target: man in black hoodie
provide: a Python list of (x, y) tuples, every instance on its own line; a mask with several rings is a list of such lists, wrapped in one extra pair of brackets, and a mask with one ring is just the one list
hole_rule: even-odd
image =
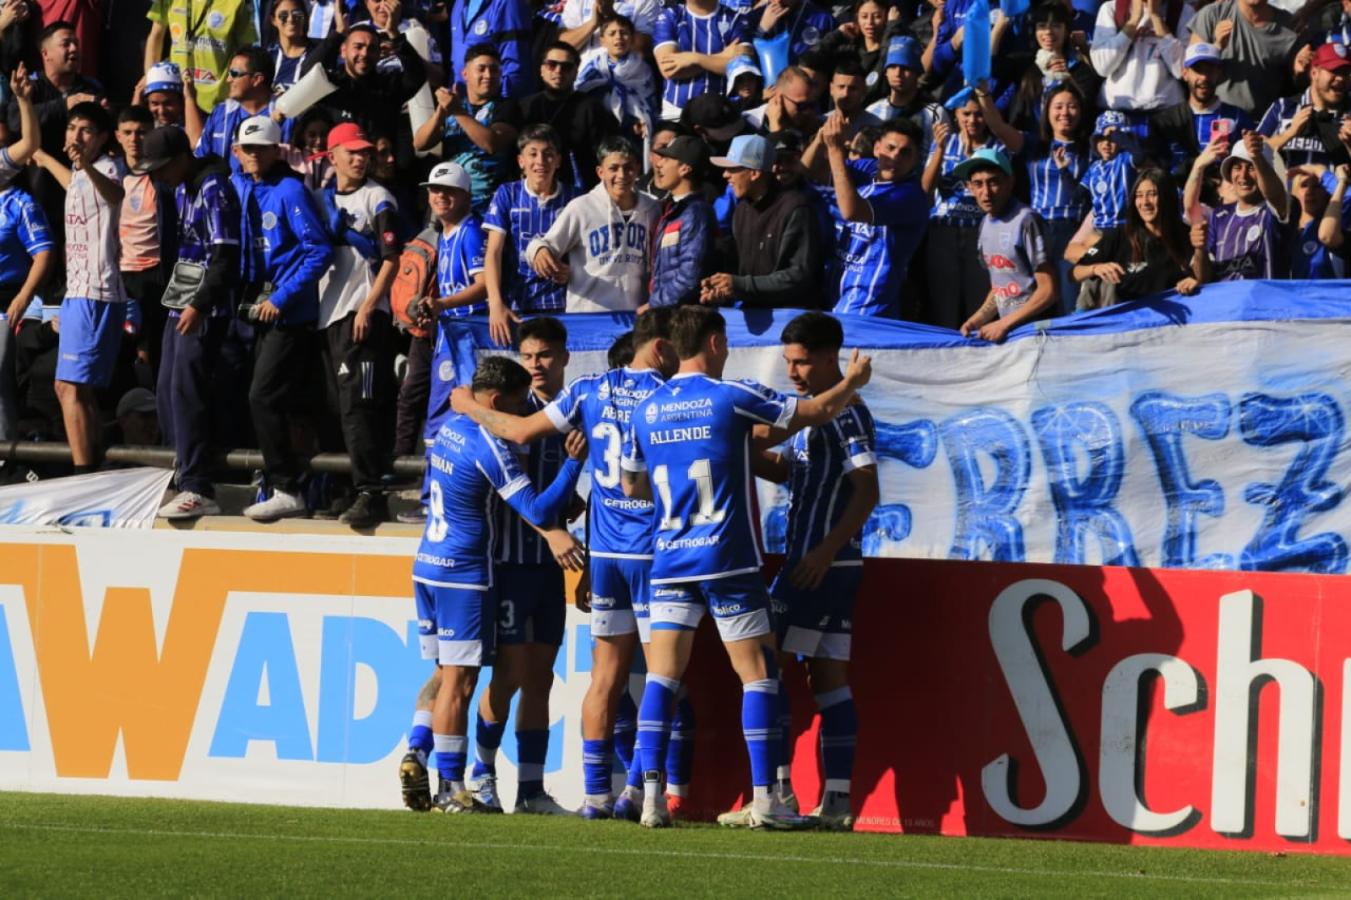
[(175, 447), (178, 464), (176, 480), (179, 493), (160, 510), (161, 517), (178, 519), (220, 514), (207, 469), (212, 417), (210, 399), (217, 360), (231, 320), (239, 267), (241, 205), (230, 180), (230, 166), (219, 156), (195, 157), (183, 129), (163, 125), (147, 135), (137, 174), (153, 173), (162, 187), (173, 190), (178, 221), (175, 238), (177, 258), (163, 302), (169, 307), (156, 393), (161, 427), (169, 443)]
[[(384, 39), (392, 42), (399, 66), (378, 67), (381, 35), (372, 24), (365, 22), (353, 25), (344, 32), (333, 31), (305, 62), (303, 75), (316, 65), (322, 65), (335, 90), (321, 101), (321, 105), (332, 111), (338, 121), (354, 121), (368, 134), (398, 135), (404, 104), (418, 92), (427, 78), (424, 62), (399, 29), (399, 17), (392, 13), (386, 22)], [(413, 162), (412, 147), (399, 142), (396, 148), (400, 168), (407, 168)]]
[(524, 125), (545, 124), (553, 127), (562, 142), (562, 161), (559, 173), (560, 181), (571, 185), (581, 191), (591, 190), (597, 183), (595, 149), (604, 138), (619, 133), (619, 122), (593, 94), (579, 93), (573, 89), (580, 58), (577, 50), (567, 43), (556, 41), (547, 47), (539, 71), (543, 90), (521, 99), (520, 108)]

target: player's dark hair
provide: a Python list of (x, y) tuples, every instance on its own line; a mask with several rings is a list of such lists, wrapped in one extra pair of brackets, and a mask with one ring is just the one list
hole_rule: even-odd
[(272, 55), (263, 48), (257, 45), (249, 45), (239, 49), (232, 54), (231, 58), (244, 57), (247, 61), (249, 69), (252, 73), (263, 75), (269, 86), (273, 81), (275, 74), (275, 65)]
[(702, 306), (681, 306), (676, 309), (671, 322), (671, 339), (679, 359), (683, 361), (695, 357), (702, 351), (709, 337), (726, 332), (726, 320), (717, 310)]
[(470, 46), (466, 51), (464, 60), (464, 64), (467, 65), (476, 58), (483, 56), (487, 56), (500, 62), (501, 58), (500, 52), (492, 43), (482, 42)]
[(826, 350), (838, 351), (843, 345), (844, 338), (843, 329), (839, 321), (829, 314), (819, 311), (808, 311), (796, 316), (786, 325), (781, 333), (780, 340), (783, 345), (799, 344), (811, 352)]
[(900, 134), (908, 138), (911, 144), (918, 150), (923, 147), (924, 134), (920, 125), (909, 117), (898, 117), (884, 123), (878, 127), (879, 137), (892, 133)]
[(850, 56), (844, 56), (837, 60), (836, 64), (833, 71), (832, 77), (842, 75), (849, 77), (857, 77), (862, 78), (866, 76), (863, 67), (857, 58)]
[(637, 317), (632, 333), (632, 345), (634, 351), (655, 339), (663, 339), (670, 340), (672, 336), (672, 323), (676, 307), (651, 307)]
[(533, 142), (543, 142), (552, 146), (554, 150), (561, 155), (562, 151), (562, 145), (558, 133), (549, 124), (533, 124), (526, 127), (521, 131), (517, 141), (517, 151), (523, 151), (527, 145)]
[(117, 126), (129, 122), (145, 125), (150, 128), (154, 128), (154, 118), (146, 106), (135, 105), (125, 107), (117, 114), (116, 121)]
[(599, 165), (608, 155), (617, 155), (639, 162), (639, 152), (632, 142), (621, 136), (610, 136), (601, 141), (596, 149), (596, 160)]
[(611, 13), (601, 19), (597, 26), (596, 30), (598, 34), (603, 34), (606, 28), (611, 24), (617, 23), (627, 28), (631, 35), (637, 32), (635, 24), (631, 18), (623, 14), (617, 13)]
[(68, 115), (68, 121), (78, 119), (89, 122), (98, 133), (105, 134), (109, 133), (113, 127), (112, 118), (106, 109), (98, 102), (86, 101), (77, 104), (70, 109)]
[(76, 32), (74, 26), (69, 22), (62, 20), (57, 20), (44, 27), (38, 34), (38, 41), (39, 45), (46, 42), (53, 35), (61, 31), (69, 31)]
[(532, 381), (530, 374), (516, 361), (504, 356), (492, 355), (479, 360), (470, 386), (473, 391), (483, 391), (494, 390), (504, 394), (511, 394), (528, 389)]
[(562, 321), (555, 317), (549, 316), (538, 316), (525, 320), (518, 329), (518, 346), (527, 339), (535, 339), (550, 344), (566, 347), (568, 333)]
[(556, 50), (566, 52), (571, 58), (573, 63), (576, 64), (580, 62), (580, 53), (576, 48), (566, 42), (559, 40), (555, 40), (545, 47), (545, 53)]
[(634, 332), (630, 330), (618, 336), (611, 345), (607, 353), (607, 364), (609, 369), (614, 369), (626, 366), (632, 363), (635, 354), (634, 341)]

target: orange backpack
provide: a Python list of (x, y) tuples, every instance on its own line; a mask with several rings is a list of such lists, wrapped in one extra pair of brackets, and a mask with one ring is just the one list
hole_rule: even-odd
[(428, 228), (405, 243), (389, 293), (391, 309), (397, 324), (414, 336), (424, 338), (429, 335), (426, 329), (417, 327), (412, 314), (421, 298), (425, 296), (436, 274), (438, 233), (436, 229)]

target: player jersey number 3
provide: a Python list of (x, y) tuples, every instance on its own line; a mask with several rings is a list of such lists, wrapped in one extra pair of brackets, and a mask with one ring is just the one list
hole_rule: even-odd
[[(724, 520), (727, 511), (714, 508), (713, 480), (710, 460), (706, 458), (693, 460), (686, 471), (686, 475), (695, 485), (698, 495), (698, 511), (691, 517), (690, 524), (694, 526), (716, 525)], [(658, 530), (680, 530), (684, 525), (683, 519), (675, 516), (671, 496), (669, 466), (662, 464), (653, 469), (651, 479), (655, 487), (664, 512), (658, 524)]]
[(593, 474), (598, 485), (608, 490), (616, 488), (620, 482), (621, 442), (621, 435), (617, 426), (609, 422), (600, 422), (593, 427), (591, 436), (598, 441), (604, 441), (602, 456), (603, 466), (596, 466)]

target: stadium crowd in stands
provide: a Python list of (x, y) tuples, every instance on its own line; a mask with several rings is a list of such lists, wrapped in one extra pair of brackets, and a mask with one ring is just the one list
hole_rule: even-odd
[[(1004, 0), (989, 11), (990, 76), (967, 86), (963, 55), (973, 0), (862, 0), (826, 8), (811, 0), (451, 0), (135, 0), (129, 4), (5, 0), (0, 7), (0, 179), (0, 282), (9, 326), (0, 337), (0, 438), (66, 439), (77, 474), (98, 466), (120, 400), (136, 387), (155, 393), (160, 438), (177, 452), (177, 493), (162, 514), (183, 519), (215, 512), (210, 451), (242, 445), (262, 449), (262, 487), (247, 514), (262, 521), (314, 512), (364, 527), (386, 519), (391, 457), (419, 452), (449, 409), (444, 326), (460, 316), (487, 315), (493, 340), (510, 347), (521, 322), (542, 313), (640, 310), (671, 305), (802, 307), (926, 322), (997, 342), (1020, 323), (1171, 290), (1189, 294), (1218, 279), (1344, 277), (1351, 135), (1351, 3), (1346, 0), (1037, 0)], [(317, 449), (350, 455), (351, 479), (314, 491), (299, 460)]]

